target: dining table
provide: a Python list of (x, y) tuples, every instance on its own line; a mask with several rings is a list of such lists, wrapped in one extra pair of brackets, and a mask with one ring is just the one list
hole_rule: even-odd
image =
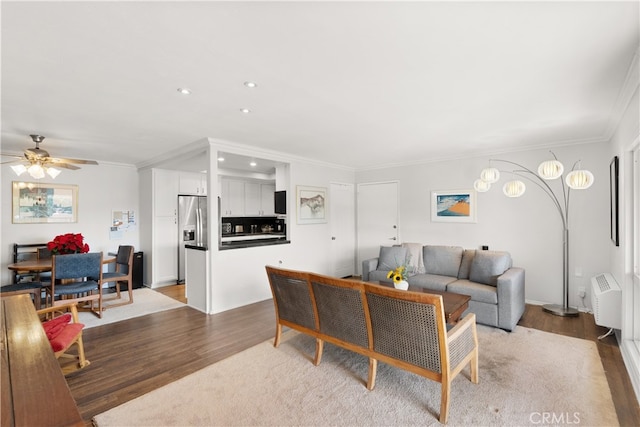
[[(10, 264), (7, 266), (9, 270), (16, 271), (44, 272), (52, 270), (52, 258), (44, 258), (46, 259), (41, 259), (25, 260)], [(109, 257), (104, 257), (102, 263), (105, 264), (111, 263), (116, 258), (112, 256), (107, 256)]]
[[(38, 274), (43, 272), (52, 271), (52, 258), (45, 258), (43, 259), (35, 259), (25, 260), (14, 263), (8, 264), (8, 269), (14, 271), (33, 272)], [(40, 292), (35, 290), (35, 288), (31, 288), (22, 290), (20, 293), (32, 293), (34, 296), (34, 303), (37, 308), (40, 308), (41, 302)], [(103, 257), (103, 265), (113, 262), (116, 258), (112, 256)], [(13, 293), (18, 293), (17, 291)]]

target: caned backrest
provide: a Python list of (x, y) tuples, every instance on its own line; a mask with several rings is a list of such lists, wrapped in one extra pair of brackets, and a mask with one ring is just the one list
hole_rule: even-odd
[(357, 281), (349, 281), (311, 273), (308, 278), (311, 283), (315, 300), (319, 322), (319, 329), (322, 334), (365, 348), (369, 348), (369, 337), (365, 312), (363, 301), (364, 297), (364, 283)]
[(53, 255), (52, 260), (52, 280), (85, 278), (90, 278), (94, 280), (100, 280), (102, 268), (102, 252), (96, 252), (94, 253), (83, 253), (60, 255)]
[(276, 315), (278, 318), (278, 322), (282, 321), (291, 322), (291, 326), (298, 325), (302, 326), (311, 330), (317, 330), (316, 320), (310, 287), (308, 281), (308, 273), (304, 272), (289, 270), (266, 266), (267, 273), (276, 309)]
[(440, 374), (445, 364), (443, 358), (446, 345), (446, 329), (441, 296), (421, 293), (406, 292), (380, 286), (365, 284), (366, 299), (370, 314), (373, 343), (373, 351), (403, 361), (415, 366)]

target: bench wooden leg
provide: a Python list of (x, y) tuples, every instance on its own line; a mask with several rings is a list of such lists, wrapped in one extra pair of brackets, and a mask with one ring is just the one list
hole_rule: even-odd
[(377, 360), (373, 358), (369, 357), (369, 367), (368, 376), (367, 389), (372, 391), (375, 386), (376, 377), (377, 373)]

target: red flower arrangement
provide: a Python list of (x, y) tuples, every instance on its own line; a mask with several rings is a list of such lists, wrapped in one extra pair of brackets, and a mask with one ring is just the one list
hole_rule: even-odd
[(88, 244), (84, 243), (84, 238), (82, 234), (67, 233), (65, 234), (56, 236), (53, 240), (47, 243), (47, 248), (54, 254), (88, 253), (90, 249)]

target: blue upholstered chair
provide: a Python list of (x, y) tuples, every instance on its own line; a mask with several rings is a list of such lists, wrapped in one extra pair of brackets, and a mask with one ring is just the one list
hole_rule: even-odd
[(104, 309), (133, 303), (132, 272), (132, 267), (134, 251), (134, 247), (132, 246), (120, 245), (115, 259), (109, 263), (115, 262), (115, 272), (103, 272), (102, 279), (102, 283), (115, 282), (117, 296), (111, 299), (120, 300), (121, 298), (121, 293), (120, 284), (126, 282), (129, 296), (128, 300), (117, 303), (110, 304)]
[[(72, 302), (82, 302), (88, 305), (89, 310), (101, 318), (102, 312), (102, 252), (95, 253), (83, 253), (60, 255), (52, 255), (52, 265), (51, 286), (46, 288), (48, 295), (51, 299), (51, 306), (62, 305)], [(97, 310), (94, 308), (97, 302)]]

